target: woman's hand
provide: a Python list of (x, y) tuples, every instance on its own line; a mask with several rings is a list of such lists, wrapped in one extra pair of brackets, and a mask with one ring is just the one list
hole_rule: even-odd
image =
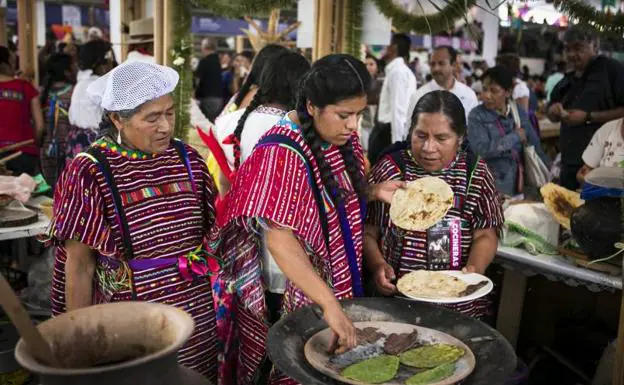
[(378, 184), (371, 185), (369, 188), (369, 200), (374, 201), (380, 201), (384, 203), (391, 204), (392, 198), (396, 190), (407, 187), (405, 181), (393, 180), (392, 181), (388, 181)]
[(463, 274), (464, 273), (467, 274), (471, 273), (475, 273), (483, 275), (484, 273), (484, 271), (480, 271), (476, 266), (469, 264), (462, 269)]
[(384, 261), (383, 263), (379, 263), (376, 267), (374, 267), (372, 272), (374, 281), (377, 289), (382, 295), (389, 296), (395, 294), (397, 290), (395, 285), (392, 282), (396, 277), (394, 270), (389, 264)]
[(335, 353), (340, 354), (355, 347), (357, 344), (357, 336), (356, 329), (351, 320), (349, 319), (340, 305), (337, 301), (332, 301), (332, 303), (325, 308), (323, 314), (326, 321), (332, 331), (332, 337), (329, 348), (329, 353)]
[(519, 126), (517, 126), (515, 130), (515, 131), (518, 135), (519, 136), (522, 143), (525, 144), (527, 141), (526, 131), (523, 128)]

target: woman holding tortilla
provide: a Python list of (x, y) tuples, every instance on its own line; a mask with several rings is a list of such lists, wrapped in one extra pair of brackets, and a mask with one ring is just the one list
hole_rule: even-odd
[[(466, 132), (466, 120), (461, 101), (448, 91), (433, 91), (420, 99), (413, 113), (408, 142), (393, 146), (374, 166), (369, 177), (369, 183), (373, 184), (396, 180), (409, 182), (425, 177), (439, 177), (453, 189), (454, 202), (444, 218), (426, 231), (411, 231), (399, 229), (390, 221), (388, 204), (374, 201), (369, 207), (365, 228), (364, 243), (365, 262), (372, 275), (377, 291), (385, 295), (393, 295), (396, 291), (393, 280), (415, 270), (459, 270), (483, 274), (495, 255), (497, 246), (497, 230), (503, 223), (502, 207), (492, 174), (483, 161), (462, 151), (461, 145)], [(452, 306), (456, 311), (475, 317), (481, 317), (485, 307), (477, 300)], [(428, 253), (432, 242), (449, 239), (449, 252), (440, 259), (440, 253)], [(453, 237), (453, 229), (460, 229), (458, 236)]]

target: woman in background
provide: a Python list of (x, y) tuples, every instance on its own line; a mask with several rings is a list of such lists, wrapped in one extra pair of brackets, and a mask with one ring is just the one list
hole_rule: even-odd
[(255, 57), (251, 65), (251, 69), (240, 88), (230, 99), (222, 111), (221, 115), (238, 110), (240, 108), (245, 108), (252, 100), (258, 87), (259, 79), (269, 57), (279, 52), (289, 51), (288, 49), (282, 46), (274, 44), (269, 44), (260, 50)]
[(69, 54), (59, 53), (51, 56), (46, 65), (46, 83), (41, 96), (41, 103), (44, 107), (45, 115), (45, 132), (41, 152), (41, 161), (42, 173), (46, 181), (50, 186), (54, 186), (65, 166), (68, 136), (70, 129), (69, 112), (76, 75), (75, 61)]
[(69, 121), (71, 125), (68, 134), (67, 146), (65, 152), (67, 164), (79, 153), (83, 151), (97, 138), (103, 111), (100, 106), (92, 101), (88, 96), (87, 89), (89, 85), (112, 69), (116, 65), (112, 48), (109, 42), (97, 39), (83, 45), (80, 52), (79, 65), (80, 70), (78, 74), (77, 83), (74, 88), (69, 109)]
[(471, 151), (485, 160), (494, 175), (498, 191), (502, 194), (509, 196), (514, 196), (522, 192), (524, 187), (523, 158), (523, 145), (533, 145), (538, 155), (547, 166), (550, 162), (542, 148), (540, 141), (524, 109), (518, 105), (518, 112), (520, 119), (520, 126), (515, 123), (510, 103), (514, 102), (512, 98), (513, 80), (512, 74), (505, 68), (498, 66), (487, 70), (483, 76), (483, 91), (480, 97), (483, 103), (474, 108), (469, 114), (468, 127), (468, 144)]
[(19, 148), (22, 154), (6, 163), (7, 168), (16, 175), (26, 173), (32, 176), (37, 174), (39, 159), (39, 152), (38, 145), (42, 140), (44, 123), (41, 108), (38, 91), (29, 81), (15, 78), (16, 68), (16, 55), (8, 48), (0, 45), (0, 110), (2, 114), (0, 121), (0, 146), (5, 146), (29, 140), (35, 140), (33, 144)]
[(368, 107), (364, 112), (362, 116), (361, 127), (361, 140), (365, 153), (368, 149), (368, 143), (370, 134), (376, 122), (377, 112), (381, 90), (383, 83), (383, 75), (380, 61), (371, 54), (367, 54), (365, 61), (366, 67), (372, 79), (371, 86), (368, 92)]

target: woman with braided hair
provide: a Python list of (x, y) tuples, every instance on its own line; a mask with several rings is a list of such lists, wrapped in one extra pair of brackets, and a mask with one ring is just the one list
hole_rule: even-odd
[[(301, 81), (295, 111), (290, 112), (261, 138), (249, 158), (241, 165), (233, 184), (222, 241), (224, 265), (214, 290), (219, 300), (218, 318), (220, 322), (219, 333), (224, 349), (221, 359), (230, 365), (220, 367), (221, 383), (249, 384), (255, 381), (254, 377), (266, 375), (264, 370), (266, 338), (270, 323), (262, 274), (262, 238), (287, 279), (281, 309), (284, 314), (311, 303), (319, 304), (334, 335), (336, 347), (349, 348), (356, 344), (355, 328), (342, 309), (339, 300), (363, 295), (361, 278), (363, 221), (367, 200), (381, 200), (389, 202), (394, 191), (403, 185), (401, 181), (367, 187), (364, 180), (363, 153), (356, 131), (361, 113), (366, 107), (370, 77), (363, 63), (351, 56), (335, 54), (325, 57), (316, 62)], [(270, 384), (297, 384), (273, 369), (270, 376)]]
[(240, 165), (251, 153), (258, 140), (288, 112), (294, 108), (297, 87), (301, 78), (310, 67), (309, 62), (300, 54), (288, 51), (284, 51), (270, 57), (260, 77), (260, 87), (247, 107), (225, 115), (218, 120), (214, 130), (217, 139), (221, 145), (230, 166), (233, 170), (237, 169)]

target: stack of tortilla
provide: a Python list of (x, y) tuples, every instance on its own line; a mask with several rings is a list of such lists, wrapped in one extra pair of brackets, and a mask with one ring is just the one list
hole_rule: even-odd
[(468, 285), (465, 281), (444, 273), (435, 271), (419, 270), (408, 273), (400, 278), (397, 283), (397, 290), (406, 295), (424, 298), (452, 298), (457, 297), (466, 290)]
[(389, 214), (392, 221), (395, 225), (403, 229), (411, 231), (423, 231), (431, 227), (441, 220), (452, 206), (453, 202), (453, 192), (450, 186), (443, 180), (437, 177), (424, 177), (408, 183), (405, 189), (398, 190), (394, 193), (391, 204)]

